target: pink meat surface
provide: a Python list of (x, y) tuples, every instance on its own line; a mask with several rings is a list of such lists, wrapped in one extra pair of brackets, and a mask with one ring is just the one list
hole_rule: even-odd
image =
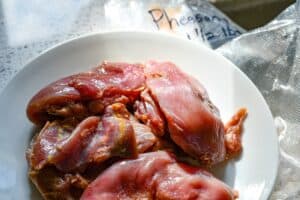
[(114, 156), (123, 157), (137, 157), (137, 148), (135, 136), (133, 128), (130, 122), (128, 112), (122, 112), (122, 104), (114, 104), (107, 107), (105, 112), (102, 118), (92, 116), (87, 118), (77, 125), (75, 129), (69, 132), (61, 127), (57, 122), (49, 123), (43, 128), (41, 132), (33, 142), (27, 154), (30, 164), (33, 169), (38, 170), (47, 165), (54, 165), (59, 169), (66, 172), (75, 170), (85, 166), (87, 163), (100, 163)]
[(168, 62), (159, 62), (149, 61), (145, 66), (137, 64), (115, 63), (104, 63), (98, 67), (87, 72), (67, 77), (53, 83), (43, 89), (35, 95), (29, 103), (27, 109), (28, 118), (37, 124), (42, 123), (46, 120), (76, 118), (80, 120), (93, 115), (102, 115), (106, 107), (116, 102), (120, 102), (133, 109), (136, 118), (150, 128), (152, 133), (159, 137), (163, 136), (166, 133), (170, 134), (172, 140), (182, 149), (187, 153), (197, 159), (206, 164), (214, 164), (224, 160), (226, 153), (224, 137), (224, 126), (219, 117), (218, 110), (211, 102), (204, 87), (196, 80), (183, 72), (173, 64)]
[(118, 102), (125, 103), (132, 102), (137, 98), (144, 86), (145, 79), (142, 66), (138, 64), (112, 63), (103, 63), (102, 65), (88, 72), (76, 74), (59, 80), (50, 84), (38, 92), (30, 101), (27, 108), (27, 115), (30, 120), (36, 124), (40, 124), (58, 117), (62, 118), (75, 116), (83, 118), (91, 114), (101, 114), (104, 107), (113, 103)]
[[(82, 199), (194, 199), (235, 199), (232, 190), (200, 168), (192, 167), (176, 161), (180, 160), (186, 163), (209, 166), (220, 162), (240, 152), (242, 148), (241, 134), (243, 122), (246, 115), (246, 109), (239, 110), (228, 123), (225, 128), (219, 116), (219, 111), (210, 100), (205, 88), (194, 78), (183, 72), (172, 63), (150, 61), (145, 64), (109, 63), (105, 62), (92, 70), (63, 78), (50, 84), (38, 92), (30, 101), (27, 108), (27, 116), (33, 123), (45, 126), (33, 139), (27, 153), (27, 158), (30, 165), (29, 176), (46, 199), (78, 199), (89, 183), (93, 181), (84, 192)], [(47, 174), (53, 174), (52, 178), (42, 179)], [(135, 159), (114, 163), (125, 158)], [(175, 154), (166, 153), (167, 151)]]
[(135, 117), (151, 128), (152, 132), (158, 136), (163, 136), (165, 132), (165, 124), (163, 115), (149, 93), (149, 92), (150, 91), (146, 90), (142, 92), (140, 96), (140, 100), (136, 101), (134, 105), (135, 109)]
[(147, 151), (152, 148), (152, 147), (158, 143), (158, 139), (148, 126), (138, 122), (134, 117), (135, 116), (131, 116), (130, 119), (131, 124), (133, 127), (135, 135), (138, 153), (142, 153)]
[(176, 162), (172, 154), (162, 151), (156, 151), (158, 152), (147, 153), (139, 155), (138, 159), (122, 161), (111, 166), (96, 178), (86, 189), (81, 197), (81, 200), (96, 200), (109, 199), (113, 200), (126, 199), (146, 199), (169, 200), (229, 200), (234, 199), (234, 192), (227, 186), (220, 181), (216, 179), (209, 173), (199, 168), (188, 166), (185, 164)]
[(205, 163), (210, 164), (214, 164), (224, 160), (226, 151), (224, 141), (224, 126), (218, 115), (217, 110), (209, 100), (205, 89), (196, 80), (189, 77), (173, 64), (168, 62), (164, 62), (160, 63), (156, 62), (148, 62), (145, 68), (145, 72), (147, 77), (146, 84), (150, 91), (166, 118), (170, 135), (173, 141), (187, 153)]

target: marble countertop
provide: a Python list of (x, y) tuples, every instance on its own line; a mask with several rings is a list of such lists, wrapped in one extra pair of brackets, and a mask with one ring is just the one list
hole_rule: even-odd
[(23, 67), (26, 62), (40, 54), (43, 51), (52, 46), (68, 39), (92, 32), (96, 32), (101, 30), (101, 24), (97, 23), (102, 16), (103, 2), (101, 1), (88, 1), (90, 0), (77, 1), (67, 0), (62, 2), (58, 0), (48, 1), (34, 1), (10, 0), (8, 1), (0, 1), (0, 89), (2, 89), (15, 74)]
[[(157, 8), (157, 2), (160, 2), (160, 6), (175, 7), (168, 10), (169, 15), (179, 13), (191, 13), (190, 9), (184, 5), (184, 1), (180, 0), (166, 1), (159, 0), (143, 1), (133, 1), (107, 0), (103, 1), (87, 0), (67, 0), (63, 1), (57, 0), (48, 1), (44, 0), (37, 1), (33, 0), (4, 0), (0, 2), (0, 90), (4, 87), (11, 78), (23, 67), (25, 63), (32, 59), (48, 48), (66, 40), (94, 32), (99, 32), (115, 30), (157, 30), (148, 11), (150, 7)], [(197, 6), (202, 5), (202, 11), (210, 10), (217, 11), (207, 3), (203, 3), (195, 1)], [(159, 25), (166, 26), (165, 21)], [(194, 29), (194, 25), (186, 28)], [(177, 5), (180, 5), (180, 9), (178, 9)]]

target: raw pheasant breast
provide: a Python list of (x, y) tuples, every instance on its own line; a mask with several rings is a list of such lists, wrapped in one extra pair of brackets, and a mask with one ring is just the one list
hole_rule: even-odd
[[(217, 107), (211, 102), (205, 89), (197, 80), (182, 71), (171, 62), (163, 62), (150, 61), (143, 64), (111, 63), (106, 62), (89, 71), (63, 78), (50, 84), (38, 92), (30, 101), (27, 107), (27, 115), (30, 120), (37, 125), (43, 125), (42, 129), (33, 139), (27, 151), (27, 157), (30, 167), (28, 174), (45, 199), (187, 199), (232, 199), (236, 197), (235, 192), (203, 169), (220, 162), (240, 152), (242, 147), (241, 136), (243, 121), (246, 115), (246, 109), (240, 109), (225, 126), (221, 121)], [(190, 166), (191, 162), (199, 167)]]
[(163, 199), (190, 200), (188, 199), (207, 200), (215, 199), (222, 200), (229, 200), (234, 199), (234, 193), (230, 188), (220, 181), (215, 178), (209, 173), (199, 168), (186, 165), (175, 160), (173, 155), (164, 151), (153, 152), (140, 154), (137, 159), (120, 161), (120, 162), (114, 164), (98, 176), (92, 183), (88, 185), (80, 200), (118, 199)]

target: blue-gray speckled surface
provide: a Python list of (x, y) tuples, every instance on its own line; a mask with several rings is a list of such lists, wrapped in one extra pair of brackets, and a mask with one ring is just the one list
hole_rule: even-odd
[[(64, 0), (66, 1), (54, 0), (50, 1), (44, 0), (37, 1), (33, 0), (2, 0), (0, 3), (0, 91), (4, 87), (13, 76), (23, 67), (26, 62), (35, 57), (48, 48), (66, 40), (90, 33), (117, 30), (135, 30), (158, 31), (157, 25), (161, 26), (160, 30), (172, 31), (190, 39), (215, 47), (239, 35), (243, 30), (228, 19), (220, 12), (206, 2), (201, 0), (192, 0), (187, 3), (182, 0), (176, 0), (170, 1), (162, 0), (140, 1), (130, 0), (132, 1), (110, 0), (101, 1), (89, 0)], [(154, 23), (153, 18), (148, 11), (154, 8), (160, 8), (160, 11), (165, 10), (169, 17), (177, 18), (179, 22), (183, 22), (180, 26), (169, 28), (166, 19), (166, 15), (158, 24)], [(163, 12), (155, 11), (158, 16)]]

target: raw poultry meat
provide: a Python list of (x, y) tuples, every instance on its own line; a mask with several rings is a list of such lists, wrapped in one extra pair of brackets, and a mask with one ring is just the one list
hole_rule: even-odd
[(148, 62), (145, 68), (145, 72), (147, 77), (146, 84), (163, 113), (167, 121), (169, 133), (173, 141), (185, 151), (185, 152), (207, 164), (214, 164), (224, 160), (226, 153), (224, 138), (224, 127), (216, 108), (210, 101), (205, 90), (201, 85), (177, 68), (174, 64), (167, 62), (162, 63), (154, 62)]
[(137, 100), (134, 105), (135, 111), (134, 116), (139, 120), (151, 128), (153, 132), (154, 133), (158, 136), (163, 136), (165, 132), (166, 129), (165, 124), (164, 117), (160, 110), (158, 106), (153, 99), (148, 90), (146, 90), (142, 92), (140, 96), (140, 100)]
[(90, 200), (111, 199), (115, 200), (128, 199), (146, 199), (169, 200), (231, 200), (235, 198), (235, 194), (230, 188), (220, 181), (215, 178), (209, 173), (199, 168), (180, 163), (175, 160), (173, 155), (163, 151), (158, 151), (149, 153), (142, 154), (141, 153), (137, 159), (122, 161), (114, 164), (98, 176), (97, 179), (90, 183), (82, 195), (81, 200)]
[(137, 148), (138, 153), (142, 153), (145, 152), (153, 147), (158, 143), (158, 139), (148, 126), (145, 125), (139, 122), (138, 121), (135, 117), (131, 115), (130, 117), (130, 121), (134, 131), (135, 135), (136, 142)]
[[(191, 164), (210, 166), (223, 161), (242, 150), (241, 132), (246, 110), (240, 110), (225, 127), (220, 118), (218, 110), (210, 100), (205, 89), (197, 80), (183, 72), (172, 63), (150, 61), (144, 64), (110, 63), (106, 62), (87, 72), (66, 77), (50, 84), (38, 92), (30, 101), (27, 108), (28, 118), (37, 125), (44, 125), (43, 129), (33, 139), (27, 153), (27, 157), (30, 167), (29, 176), (46, 199), (78, 199), (88, 185), (82, 199), (86, 199), (104, 195), (120, 195), (130, 199), (140, 198), (144, 197), (158, 199), (210, 199), (207, 195), (213, 199), (235, 199), (232, 190), (200, 168), (192, 167), (177, 161), (179, 160)], [(115, 177), (100, 186), (99, 181), (108, 176)], [(119, 188), (111, 189), (109, 184), (121, 184)], [(135, 180), (134, 176), (141, 176), (146, 180)], [(126, 181), (128, 188), (121, 188)], [(48, 173), (51, 177), (43, 180)], [(119, 163), (114, 163), (124, 159), (128, 159)], [(131, 191), (134, 187), (137, 191)], [(124, 169), (119, 168), (124, 165)]]
[(243, 123), (247, 115), (247, 109), (245, 108), (241, 108), (236, 112), (226, 124), (225, 127), (225, 143), (228, 157), (236, 154), (240, 152), (242, 148), (241, 134), (243, 126)]
[(33, 141), (27, 153), (28, 159), (32, 168), (36, 170), (42, 169), (46, 165), (55, 165), (59, 170), (69, 172), (83, 167), (90, 163), (100, 163), (112, 157), (133, 158), (137, 156), (137, 153), (143, 153), (154, 145), (157, 140), (155, 136), (151, 131), (150, 128), (140, 123), (132, 118), (124, 105), (120, 103), (117, 103), (107, 106), (101, 119), (99, 117), (93, 116), (88, 117), (78, 124), (75, 128), (68, 124), (61, 123), (57, 121), (47, 123), (38, 135)]
[(76, 117), (81, 119), (89, 115), (102, 114), (105, 106), (109, 105), (116, 102), (127, 103), (133, 102), (138, 96), (143, 89), (145, 80), (142, 65), (136, 64), (114, 63), (109, 63), (105, 62), (100, 66), (91, 70), (91, 71), (70, 76), (59, 80), (50, 84), (38, 92), (30, 101), (27, 108), (27, 115), (30, 120), (36, 124), (41, 124), (49, 120), (59, 118)]
[(40, 170), (35, 170), (31, 169), (29, 172), (29, 176), (32, 181), (36, 186), (44, 199), (55, 200), (71, 200), (80, 198), (84, 190), (90, 182), (78, 173), (73, 174), (69, 173), (65, 173), (60, 171), (54, 167), (49, 166), (43, 168)]
[(150, 61), (144, 65), (138, 64), (106, 63), (88, 72), (79, 74), (64, 78), (49, 85), (36, 94), (28, 104), (27, 113), (30, 120), (38, 124), (54, 118), (66, 118), (71, 117), (81, 119), (93, 115), (101, 115), (106, 106), (119, 101), (129, 107), (133, 107), (135, 116), (140, 121), (151, 128), (152, 132), (158, 136), (164, 135), (165, 133), (170, 134), (172, 140), (187, 153), (205, 164), (214, 164), (224, 160), (226, 153), (224, 138), (225, 133), (223, 124), (219, 116), (218, 109), (213, 105), (209, 99), (206, 91), (199, 82), (183, 72), (173, 64), (169, 62), (158, 62)]

